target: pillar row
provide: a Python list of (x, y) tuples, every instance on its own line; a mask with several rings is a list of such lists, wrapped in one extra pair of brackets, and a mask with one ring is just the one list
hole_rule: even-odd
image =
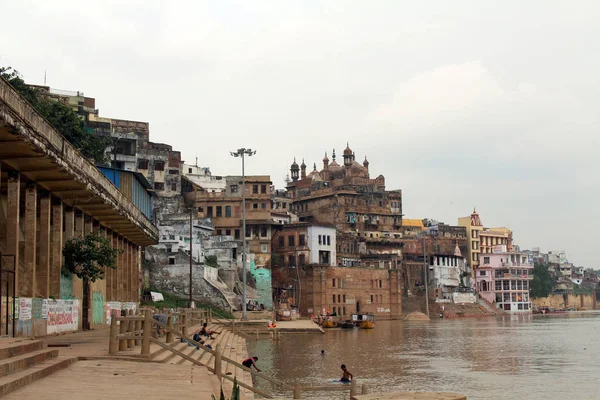
[(52, 243), (50, 272), (49, 276), (50, 284), (49, 296), (59, 300), (60, 296), (60, 277), (63, 260), (63, 256), (62, 252), (63, 248), (63, 205), (61, 200), (57, 200), (55, 204), (52, 205), (52, 222), (51, 233)]

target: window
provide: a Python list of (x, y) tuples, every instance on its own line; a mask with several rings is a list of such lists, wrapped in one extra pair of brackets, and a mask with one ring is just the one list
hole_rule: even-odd
[(295, 266), (295, 259), (294, 255), (289, 255), (288, 258), (288, 265), (291, 266)]
[(169, 240), (175, 240), (175, 235), (169, 235)]
[(320, 235), (318, 235), (318, 244), (321, 245), (322, 243), (322, 236)]
[(372, 294), (371, 293), (370, 298), (371, 303), (375, 302), (374, 301), (374, 295)]
[(502, 290), (502, 286), (501, 281), (495, 281), (495, 290), (498, 291)]
[(159, 171), (164, 171), (165, 164), (164, 161), (156, 161), (154, 164), (154, 170)]
[(231, 193), (237, 193), (238, 191), (238, 185), (230, 185), (230, 189)]
[(175, 182), (173, 183), (171, 183), (171, 190), (173, 191), (177, 191), (177, 183)]
[(258, 185), (254, 184), (256, 185), (253, 185), (252, 189), (252, 193), (254, 194), (258, 194)]
[(379, 280), (379, 288), (382, 288), (382, 280)]
[(222, 230), (221, 229), (217, 229), (216, 232), (216, 233), (218, 236), (222, 235)]
[(239, 239), (240, 237), (240, 231), (239, 229), (235, 229), (234, 235), (235, 239)]
[(253, 209), (258, 209), (258, 203), (253, 203)]
[(175, 169), (169, 169), (169, 174), (172, 175), (178, 175), (179, 173), (179, 171)]
[(229, 206), (225, 206), (225, 216), (227, 217), (231, 217), (231, 206), (227, 205)]
[(507, 280), (502, 281), (503, 283), (503, 290), (507, 291), (510, 290), (509, 281)]
[(286, 203), (282, 203), (283, 210), (284, 209), (286, 209), (287, 204)]
[(268, 253), (268, 245), (266, 244), (261, 244), (261, 253)]
[(343, 298), (343, 303), (346, 303), (346, 296), (344, 293)]
[(149, 161), (146, 159), (139, 159), (138, 162), (138, 169), (144, 170), (148, 170), (148, 165)]
[(216, 206), (216, 217), (222, 217), (222, 206)]
[(261, 207), (262, 209), (266, 209), (267, 207), (267, 203), (263, 203), (265, 202), (261, 203)]
[(246, 238), (250, 238), (251, 236), (251, 231), (250, 229), (246, 229), (246, 230), (245, 234)]
[(331, 238), (328, 234), (327, 239), (327, 245), (330, 246), (331, 244)]
[(283, 236), (279, 236), (278, 239), (278, 246), (280, 247), (284, 247), (285, 245), (285, 238)]
[(340, 303), (341, 301), (341, 296), (339, 293), (337, 296), (337, 302)]
[(257, 225), (256, 227), (255, 225), (252, 229), (253, 236), (255, 237), (255, 238), (259, 236), (259, 233)]
[(264, 185), (261, 185), (261, 194), (265, 194), (267, 193), (266, 188), (266, 184), (262, 184)]
[(490, 264), (490, 257), (484, 257), (484, 259), (483, 264), (488, 265)]
[(336, 296), (334, 293), (332, 296), (332, 303), (336, 303)]
[(213, 208), (212, 206), (208, 206), (207, 208), (207, 212), (206, 216), (208, 217), (212, 217), (213, 215)]
[(290, 235), (289, 237), (288, 235), (288, 244), (290, 247), (295, 246), (295, 240), (294, 236)]
[(306, 262), (305, 260), (305, 256), (304, 254), (300, 254), (299, 257), (299, 264), (300, 266), (304, 266)]
[(174, 265), (175, 263), (175, 257), (169, 257), (169, 261), (168, 259), (169, 265)]
[(162, 190), (160, 191), (164, 190), (164, 183), (162, 182), (155, 182), (154, 185), (154, 189), (157, 190)]
[(262, 226), (264, 227), (261, 227), (260, 236), (263, 237), (267, 237), (268, 235), (268, 228), (266, 226)]
[(524, 303), (524, 310), (528, 310), (529, 308), (529, 303)]
[(301, 234), (299, 236), (299, 246), (305, 246), (305, 235)]
[(518, 310), (523, 310), (523, 303), (518, 303)]
[(480, 276), (486, 276), (487, 271), (480, 271)]
[(192, 172), (192, 168), (188, 168), (188, 173), (191, 174)]
[(231, 229), (226, 229), (225, 234), (228, 236), (232, 235), (231, 234)]
[(334, 277), (332, 280), (332, 287), (336, 287), (336, 280)]
[(204, 210), (204, 208), (202, 207), (198, 207), (198, 212), (203, 212)]

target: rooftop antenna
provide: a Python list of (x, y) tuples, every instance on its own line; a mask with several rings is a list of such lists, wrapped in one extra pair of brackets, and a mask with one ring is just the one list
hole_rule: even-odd
[(47, 73), (46, 75), (46, 69), (44, 72), (44, 86), (46, 86), (46, 77)]
[(196, 157), (195, 166), (198, 167), (198, 158), (196, 154)]

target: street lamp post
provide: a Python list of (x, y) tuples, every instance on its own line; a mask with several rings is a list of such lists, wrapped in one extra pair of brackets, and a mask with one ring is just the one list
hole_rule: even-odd
[(426, 305), (426, 314), (429, 318), (429, 306), (428, 285), (428, 266), (426, 252), (426, 237), (424, 234), (422, 238), (423, 240), (423, 247), (424, 267), (425, 283)]
[(256, 150), (241, 148), (237, 150), (229, 153), (234, 157), (241, 157), (242, 165), (242, 236), (243, 240), (242, 257), (243, 284), (242, 293), (242, 319), (247, 320), (247, 310), (246, 287), (247, 275), (246, 268), (246, 215), (245, 192), (245, 156), (252, 156), (256, 154)]

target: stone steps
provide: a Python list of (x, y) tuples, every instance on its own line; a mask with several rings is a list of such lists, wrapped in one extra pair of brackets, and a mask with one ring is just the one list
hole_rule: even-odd
[(28, 341), (26, 342), (12, 342), (0, 343), (0, 397), (12, 392), (24, 386), (51, 374), (66, 367), (77, 360), (75, 357), (59, 357), (57, 349), (43, 349), (43, 343), (40, 341)]

